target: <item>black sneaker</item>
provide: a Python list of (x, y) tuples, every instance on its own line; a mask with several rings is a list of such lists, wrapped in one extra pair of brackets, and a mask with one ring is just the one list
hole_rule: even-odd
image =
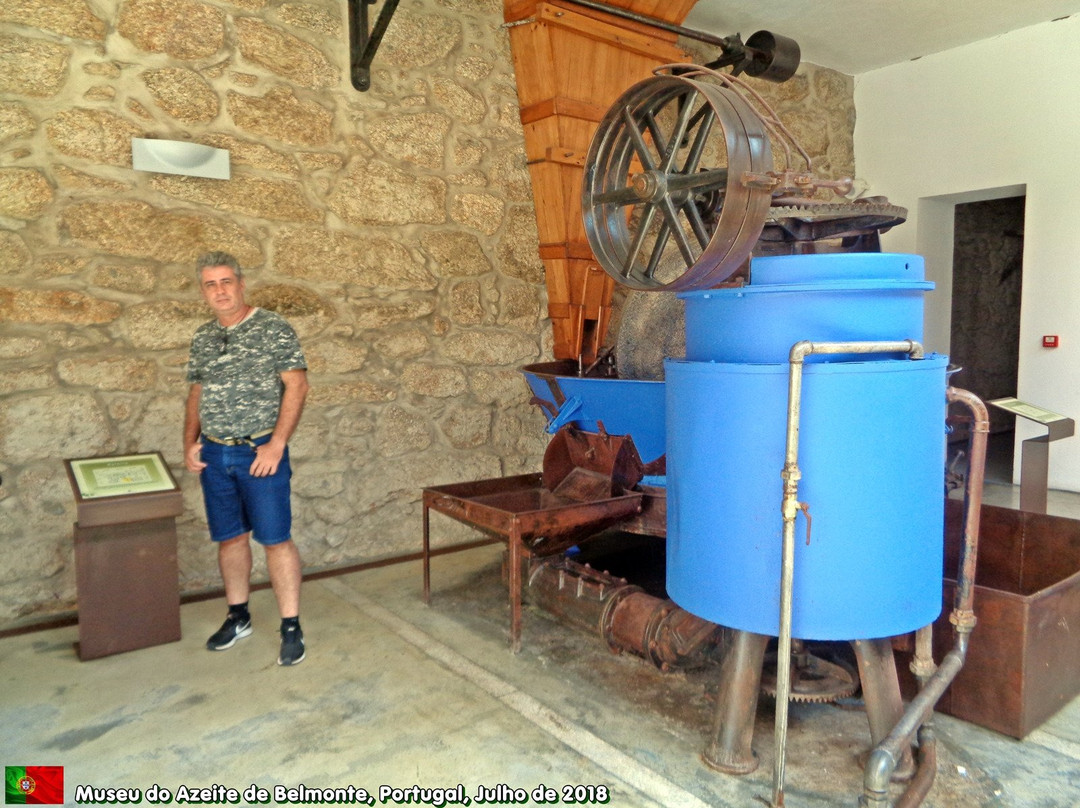
[(218, 651), (230, 648), (239, 639), (249, 636), (252, 632), (252, 620), (229, 614), (220, 629), (209, 638), (206, 644), (208, 650)]
[(288, 666), (298, 664), (305, 658), (305, 647), (302, 629), (298, 626), (292, 626), (287, 628), (283, 628), (281, 632), (281, 643), (279, 656), (277, 661), (278, 665)]

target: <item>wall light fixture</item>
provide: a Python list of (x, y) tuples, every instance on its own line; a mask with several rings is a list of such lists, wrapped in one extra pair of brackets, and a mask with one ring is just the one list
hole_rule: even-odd
[(220, 179), (230, 179), (229, 151), (191, 142), (159, 139), (132, 138), (132, 154), (133, 168), (136, 170)]

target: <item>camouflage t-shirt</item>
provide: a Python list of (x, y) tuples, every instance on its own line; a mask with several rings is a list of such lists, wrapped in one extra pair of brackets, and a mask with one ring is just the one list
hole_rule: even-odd
[(201, 385), (199, 415), (202, 433), (220, 438), (241, 437), (272, 429), (277, 421), (284, 385), (280, 376), (283, 371), (306, 369), (306, 362), (295, 331), (283, 317), (271, 311), (256, 308), (243, 322), (227, 328), (213, 320), (199, 327), (193, 336), (187, 372), (187, 382)]

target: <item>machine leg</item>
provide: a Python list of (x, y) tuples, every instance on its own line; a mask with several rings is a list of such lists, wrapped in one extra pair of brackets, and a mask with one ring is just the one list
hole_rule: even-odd
[(703, 761), (712, 768), (729, 774), (746, 774), (754, 771), (759, 763), (752, 749), (752, 743), (764, 656), (770, 637), (744, 631), (735, 631), (732, 644), (721, 665), (719, 686), (716, 696), (716, 707), (711, 740), (702, 754)]
[(522, 601), (521, 536), (516, 523), (510, 531), (508, 546), (508, 562), (509, 566), (508, 577), (511, 614), (510, 636), (511, 650), (515, 655), (519, 652), (521, 643)]
[(423, 538), (422, 555), (423, 583), (423, 599), (425, 604), (430, 604), (430, 552), (429, 529), (429, 508), (425, 502), (422, 509), (422, 534)]
[[(871, 747), (876, 747), (903, 718), (904, 711), (891, 640), (887, 638), (852, 641), (857, 659), (863, 695), (872, 741)], [(915, 765), (910, 746), (905, 751), (893, 775), (895, 781), (905, 781), (914, 774)]]

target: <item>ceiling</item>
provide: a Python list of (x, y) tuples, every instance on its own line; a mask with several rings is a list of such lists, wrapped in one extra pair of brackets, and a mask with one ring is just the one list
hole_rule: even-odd
[[(1080, 13), (1080, 0), (704, 0), (698, 1), (682, 25), (722, 37), (740, 33), (744, 39), (761, 28), (796, 40), (801, 48), (802, 60), (853, 75), (1000, 35), (1013, 30)], [(1003, 70), (1022, 62), (1022, 54), (1001, 53)]]

